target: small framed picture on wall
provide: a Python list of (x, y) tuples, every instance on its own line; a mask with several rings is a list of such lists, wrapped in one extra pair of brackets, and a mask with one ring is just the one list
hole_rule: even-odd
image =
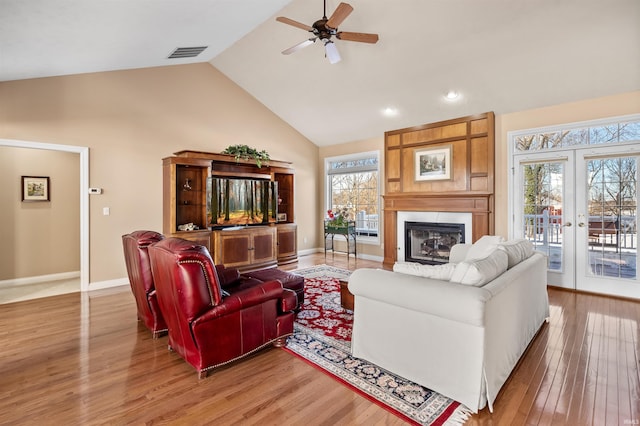
[(447, 146), (438, 148), (418, 150), (415, 151), (415, 181), (446, 180), (451, 179), (451, 146)]
[(46, 202), (50, 201), (50, 177), (34, 176), (22, 176), (22, 202), (44, 201)]

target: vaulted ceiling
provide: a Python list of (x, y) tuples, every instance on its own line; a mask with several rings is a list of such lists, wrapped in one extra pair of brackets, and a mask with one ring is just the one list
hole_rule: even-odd
[[(323, 16), (323, 2), (318, 0), (0, 0), (0, 81), (200, 62), (209, 62), (318, 146), (330, 145), (381, 136), (385, 131), (489, 111), (500, 114), (632, 91), (640, 90), (640, 2), (636, 0), (385, 0), (345, 0), (355, 8), (338, 29), (346, 31), (380, 34), (377, 45), (336, 40), (342, 60), (331, 66), (319, 41), (289, 56), (280, 52), (310, 37), (304, 30), (275, 21), (281, 15), (309, 25)], [(166, 59), (176, 47), (208, 46), (197, 58)], [(337, 8), (339, 0), (327, 0), (327, 16)], [(461, 94), (453, 102), (443, 97), (451, 89)]]

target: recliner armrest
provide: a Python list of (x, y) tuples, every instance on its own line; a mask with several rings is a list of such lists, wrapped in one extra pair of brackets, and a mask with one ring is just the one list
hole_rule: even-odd
[(222, 302), (212, 308), (193, 320), (192, 324), (200, 323), (215, 319), (236, 311), (263, 303), (272, 299), (281, 299), (283, 292), (282, 284), (278, 281), (268, 281), (232, 294), (224, 298)]
[(283, 313), (293, 311), (295, 310), (298, 304), (296, 292), (290, 289), (283, 288), (282, 297), (279, 304), (279, 313)]
[(240, 278), (240, 273), (238, 269), (234, 268), (228, 268), (223, 265), (215, 265), (216, 272), (217, 272), (221, 287), (227, 286), (237, 282)]

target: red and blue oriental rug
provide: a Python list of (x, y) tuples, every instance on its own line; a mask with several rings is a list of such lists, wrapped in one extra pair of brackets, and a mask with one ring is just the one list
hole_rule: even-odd
[(350, 347), (353, 313), (340, 307), (340, 287), (339, 280), (348, 278), (350, 271), (325, 265), (314, 266), (294, 271), (305, 277), (305, 302), (296, 319), (294, 333), (289, 339), (285, 349), (311, 363), (362, 395), (409, 422), (418, 425), (462, 425), (471, 413), (466, 407), (455, 401), (385, 370), (365, 360), (352, 357)]

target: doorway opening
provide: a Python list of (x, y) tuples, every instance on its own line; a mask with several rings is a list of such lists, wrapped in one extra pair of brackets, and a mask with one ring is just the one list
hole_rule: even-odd
[(89, 199), (88, 195), (89, 181), (89, 148), (85, 147), (28, 141), (5, 139), (0, 139), (0, 146), (66, 152), (79, 154), (80, 172), (79, 196), (80, 202), (80, 275), (80, 291), (84, 292), (89, 290)]

